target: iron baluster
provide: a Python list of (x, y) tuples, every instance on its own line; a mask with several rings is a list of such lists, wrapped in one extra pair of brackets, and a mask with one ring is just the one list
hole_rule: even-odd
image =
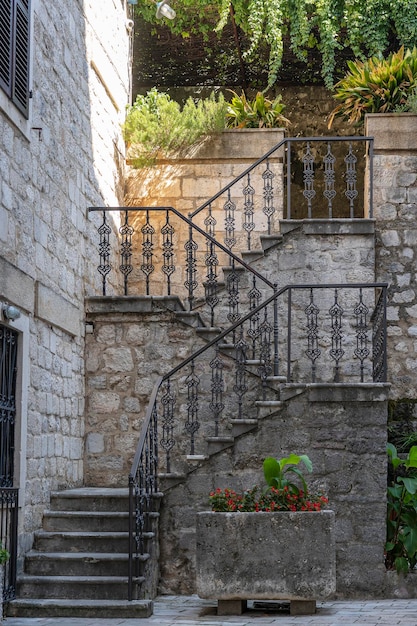
[(346, 188), (345, 195), (349, 201), (350, 214), (350, 218), (354, 218), (354, 201), (358, 195), (358, 192), (356, 188), (356, 183), (357, 177), (356, 168), (357, 158), (353, 152), (352, 143), (349, 143), (349, 151), (347, 155), (344, 160), (346, 165)]
[(124, 295), (128, 295), (128, 277), (134, 268), (131, 263), (132, 251), (132, 236), (134, 232), (134, 228), (130, 226), (128, 218), (128, 211), (125, 211), (124, 223), (120, 226), (119, 231), (121, 238), (121, 253), (120, 251), (121, 262), (119, 268), (124, 278)]
[(227, 281), (228, 303), (229, 311), (227, 315), (227, 318), (232, 325), (239, 320), (241, 316), (239, 310), (239, 287), (240, 277), (238, 271), (236, 271), (234, 258), (232, 260), (232, 264), (229, 272), (227, 277)]
[(198, 388), (201, 381), (195, 372), (195, 365), (194, 360), (191, 363), (191, 371), (185, 380), (185, 384), (187, 388), (187, 420), (185, 424), (185, 429), (190, 436), (190, 455), (195, 455), (195, 435), (200, 426), (198, 419), (199, 404), (198, 395)]
[(166, 469), (167, 473), (170, 473), (171, 450), (173, 449), (176, 443), (174, 435), (174, 430), (175, 420), (174, 416), (175, 396), (172, 392), (171, 389), (170, 379), (167, 380), (164, 385), (163, 393), (161, 397), (162, 413), (162, 436), (160, 442), (161, 448), (165, 451), (166, 465)]
[[(210, 309), (210, 324), (212, 328), (214, 325), (214, 314), (215, 308), (219, 302), (218, 291), (217, 266), (219, 262), (214, 242), (208, 239), (206, 242), (206, 253), (205, 262), (207, 269), (205, 288), (205, 299), (207, 304)], [(205, 223), (208, 233), (212, 238), (214, 235), (214, 229), (216, 222), (211, 213), (211, 204), (209, 207), (209, 216), (206, 218)]]
[[(260, 314), (258, 312), (253, 314), (250, 318), (249, 323), (249, 328), (247, 334), (251, 340), (252, 346), (252, 358), (255, 359), (256, 349), (256, 343), (259, 337), (260, 332), (259, 327)], [(260, 302), (261, 294), (260, 290), (256, 287), (256, 278), (257, 277), (253, 276), (252, 287), (249, 293), (249, 310), (251, 311), (257, 308)]]
[(331, 324), (332, 334), (331, 338), (332, 342), (332, 346), (330, 350), (330, 356), (335, 362), (335, 369), (334, 382), (339, 382), (340, 378), (339, 363), (344, 354), (342, 346), (343, 337), (342, 332), (342, 319), (344, 311), (338, 301), (338, 290), (335, 288), (334, 300), (334, 304), (330, 307), (329, 311), (331, 319)]
[(387, 367), (386, 360), (386, 290), (384, 287), (378, 298), (377, 303), (372, 317), (373, 325), (372, 342), (373, 378), (373, 382), (386, 382), (386, 371)]
[(266, 388), (267, 378), (272, 375), (271, 354), (271, 335), (273, 328), (268, 319), (268, 307), (264, 307), (264, 318), (259, 328), (260, 334), (260, 364), (258, 368), (258, 373), (261, 379), (263, 388), (263, 400), (266, 400)]
[(320, 357), (321, 352), (318, 346), (318, 319), (319, 309), (314, 302), (314, 297), (313, 290), (311, 287), (310, 292), (310, 304), (304, 309), (307, 316), (307, 345), (306, 356), (311, 360), (312, 382), (316, 382), (316, 360)]
[(368, 326), (367, 317), (369, 310), (363, 301), (363, 295), (362, 288), (359, 289), (359, 303), (354, 307), (354, 312), (356, 319), (356, 348), (354, 351), (355, 356), (360, 360), (360, 370), (361, 374), (360, 378), (361, 382), (364, 382), (364, 363), (370, 352), (368, 348)]
[(171, 295), (171, 277), (175, 270), (175, 266), (173, 262), (174, 256), (173, 236), (175, 231), (169, 220), (169, 212), (167, 209), (166, 214), (166, 221), (161, 230), (163, 239), (162, 246), (162, 255), (163, 259), (162, 272), (165, 274), (167, 282), (167, 295)]
[(243, 325), (241, 325), (239, 331), (239, 337), (235, 344), (235, 383), (233, 389), (237, 397), (237, 419), (241, 419), (244, 417), (243, 412), (243, 399), (248, 389), (246, 379), (247, 375), (246, 370), (246, 365), (247, 359), (246, 355), (247, 351), (247, 343), (244, 337)]
[(275, 212), (274, 199), (273, 180), (275, 176), (273, 172), (271, 171), (269, 163), (269, 159), (266, 160), (266, 168), (262, 175), (263, 181), (263, 197), (264, 201), (263, 212), (267, 218), (267, 232), (269, 236), (271, 233), (271, 219)]
[(235, 219), (234, 215), (236, 207), (235, 203), (231, 199), (231, 192), (229, 187), (228, 192), (228, 198), (224, 205), (225, 219), (225, 231), (224, 242), (226, 246), (231, 252), (236, 243), (235, 232)]
[[(274, 328), (273, 332), (274, 336), (274, 363), (273, 372), (274, 376), (279, 376), (279, 326), (278, 303), (278, 299), (279, 298), (275, 297), (273, 302), (274, 320)], [(277, 295), (278, 289), (277, 284), (274, 287), (274, 294)]]
[(335, 165), (336, 159), (331, 150), (331, 146), (330, 141), (327, 146), (327, 153), (323, 159), (324, 167), (324, 178), (325, 188), (323, 194), (328, 202), (328, 211), (329, 219), (332, 219), (333, 215), (332, 213), (333, 205), (332, 207), (333, 200), (336, 196), (335, 185)]
[(154, 272), (153, 257), (153, 235), (155, 234), (155, 230), (149, 220), (149, 211), (146, 211), (146, 220), (141, 229), (142, 237), (142, 262), (141, 269), (146, 278), (146, 295), (150, 295), (150, 285), (149, 281), (150, 275)]
[(101, 225), (98, 229), (99, 237), (100, 235), (99, 248), (99, 252), (100, 262), (98, 267), (98, 271), (102, 277), (102, 295), (106, 296), (106, 289), (107, 275), (111, 272), (110, 257), (110, 253), (111, 249), (110, 244), (110, 239), (111, 228), (107, 222), (106, 213), (107, 212), (103, 211), (103, 221)]
[(209, 406), (214, 419), (214, 436), (219, 436), (219, 424), (224, 407), (223, 398), (224, 387), (223, 370), (224, 364), (219, 352), (219, 347), (216, 343), (215, 350), (215, 357), (210, 361), (211, 375), (211, 401)]
[(312, 201), (316, 194), (314, 187), (314, 157), (311, 151), (310, 142), (307, 142), (306, 150), (302, 160), (304, 168), (303, 173), (304, 188), (303, 195), (307, 199), (308, 215), (308, 219), (312, 219)]
[(196, 252), (198, 248), (198, 244), (193, 240), (193, 230), (191, 226), (189, 228), (189, 240), (185, 243), (186, 257), (186, 280), (184, 284), (188, 292), (189, 307), (191, 311), (193, 308), (194, 296), (194, 292), (198, 285), (196, 278), (197, 270)]
[(212, 207), (210, 203), (208, 206), (208, 214), (204, 221), (204, 223), (206, 227), (206, 231), (209, 236), (213, 238), (215, 238), (215, 227), (217, 223), (217, 222), (213, 215), (212, 214)]
[(255, 227), (254, 218), (254, 203), (253, 198), (255, 191), (253, 187), (250, 183), (250, 173), (247, 176), (247, 183), (243, 190), (244, 198), (244, 217), (243, 228), (247, 234), (247, 242), (248, 250), (251, 250), (251, 234)]

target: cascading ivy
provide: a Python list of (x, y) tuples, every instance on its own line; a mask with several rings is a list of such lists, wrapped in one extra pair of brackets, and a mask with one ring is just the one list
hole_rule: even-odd
[[(391, 44), (397, 49), (402, 45), (411, 48), (417, 45), (417, 0), (170, 0), (177, 13), (177, 19), (165, 22), (173, 33), (188, 37), (193, 33), (206, 35), (214, 29), (220, 32), (231, 18), (249, 38), (250, 44), (242, 55), (249, 61), (255, 57), (260, 43), (267, 43), (270, 51), (268, 88), (276, 82), (278, 71), (282, 64), (284, 35), (289, 35), (290, 47), (299, 59), (307, 60), (308, 50), (315, 47), (320, 51), (322, 59), (322, 76), (327, 87), (333, 87), (336, 51), (349, 47), (356, 57), (363, 60), (370, 56), (381, 55), (388, 52)], [(155, 5), (151, 0), (141, 0), (135, 10), (147, 21), (156, 24)]]

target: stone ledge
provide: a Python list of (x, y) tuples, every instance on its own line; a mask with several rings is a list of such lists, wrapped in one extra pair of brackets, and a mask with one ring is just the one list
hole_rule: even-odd
[(360, 218), (362, 219), (318, 219), (296, 220), (280, 220), (280, 230), (282, 234), (288, 233), (300, 227), (305, 235), (373, 235), (375, 232), (375, 219)]
[(358, 384), (342, 383), (325, 384), (317, 383), (306, 384), (306, 390), (308, 394), (308, 398), (309, 402), (384, 402), (388, 400), (389, 391), (391, 385), (388, 383), (356, 383)]

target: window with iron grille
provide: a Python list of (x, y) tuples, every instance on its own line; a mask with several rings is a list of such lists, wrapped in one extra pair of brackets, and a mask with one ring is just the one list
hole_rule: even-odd
[(29, 49), (30, 27), (30, 0), (0, 0), (0, 86), (24, 116), (27, 120), (29, 116)]

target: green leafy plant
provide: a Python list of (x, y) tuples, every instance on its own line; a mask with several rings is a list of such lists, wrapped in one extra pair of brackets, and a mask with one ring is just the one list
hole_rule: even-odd
[(5, 549), (3, 547), (1, 542), (0, 544), (0, 565), (2, 565), (6, 563), (10, 557), (10, 556), (9, 552)]
[(282, 96), (278, 95), (274, 100), (267, 99), (262, 92), (258, 92), (252, 100), (248, 99), (243, 91), (240, 97), (236, 92), (232, 91), (233, 97), (227, 106), (226, 119), (226, 126), (229, 128), (270, 128), (281, 127), (289, 123), (289, 120), (282, 115), (286, 105), (282, 102)]
[(182, 108), (180, 104), (170, 98), (169, 94), (160, 92), (154, 87), (145, 96), (141, 95), (137, 96), (135, 103), (127, 110), (126, 120), (123, 129), (124, 136), (127, 146), (127, 156), (135, 168), (153, 164), (157, 157), (167, 157), (180, 154), (185, 150), (195, 145), (205, 137), (222, 131), (225, 127), (226, 103), (222, 94), (217, 97), (213, 92), (208, 98), (195, 101), (189, 97)]
[[(320, 493), (313, 494), (309, 492), (303, 473), (298, 465), (303, 462), (308, 473), (312, 472), (312, 463), (307, 455), (300, 455), (291, 454), (280, 460), (268, 456), (264, 461), (263, 469), (267, 487), (262, 489), (257, 486), (242, 493), (238, 493), (230, 489), (217, 489), (211, 492), (209, 497), (211, 505), (213, 511), (219, 512), (302, 511), (319, 511), (329, 503), (327, 497)], [(293, 477), (301, 483), (301, 487), (293, 481)]]
[(405, 51), (403, 46), (398, 52), (390, 54), (386, 59), (373, 57), (365, 61), (348, 61), (349, 72), (335, 86), (334, 97), (339, 103), (329, 116), (328, 126), (331, 127), (335, 117), (342, 117), (355, 124), (363, 122), (366, 113), (377, 113), (392, 112), (406, 105), (409, 98), (415, 97), (415, 91), (417, 87), (417, 48)]
[(387, 531), (387, 539), (385, 547), (386, 556), (385, 561), (387, 569), (395, 569), (399, 572), (406, 573), (417, 565), (417, 446), (413, 446), (405, 459), (399, 458), (396, 447), (392, 443), (388, 443), (387, 450), (390, 463), (392, 467), (394, 476), (392, 483), (388, 488)]

